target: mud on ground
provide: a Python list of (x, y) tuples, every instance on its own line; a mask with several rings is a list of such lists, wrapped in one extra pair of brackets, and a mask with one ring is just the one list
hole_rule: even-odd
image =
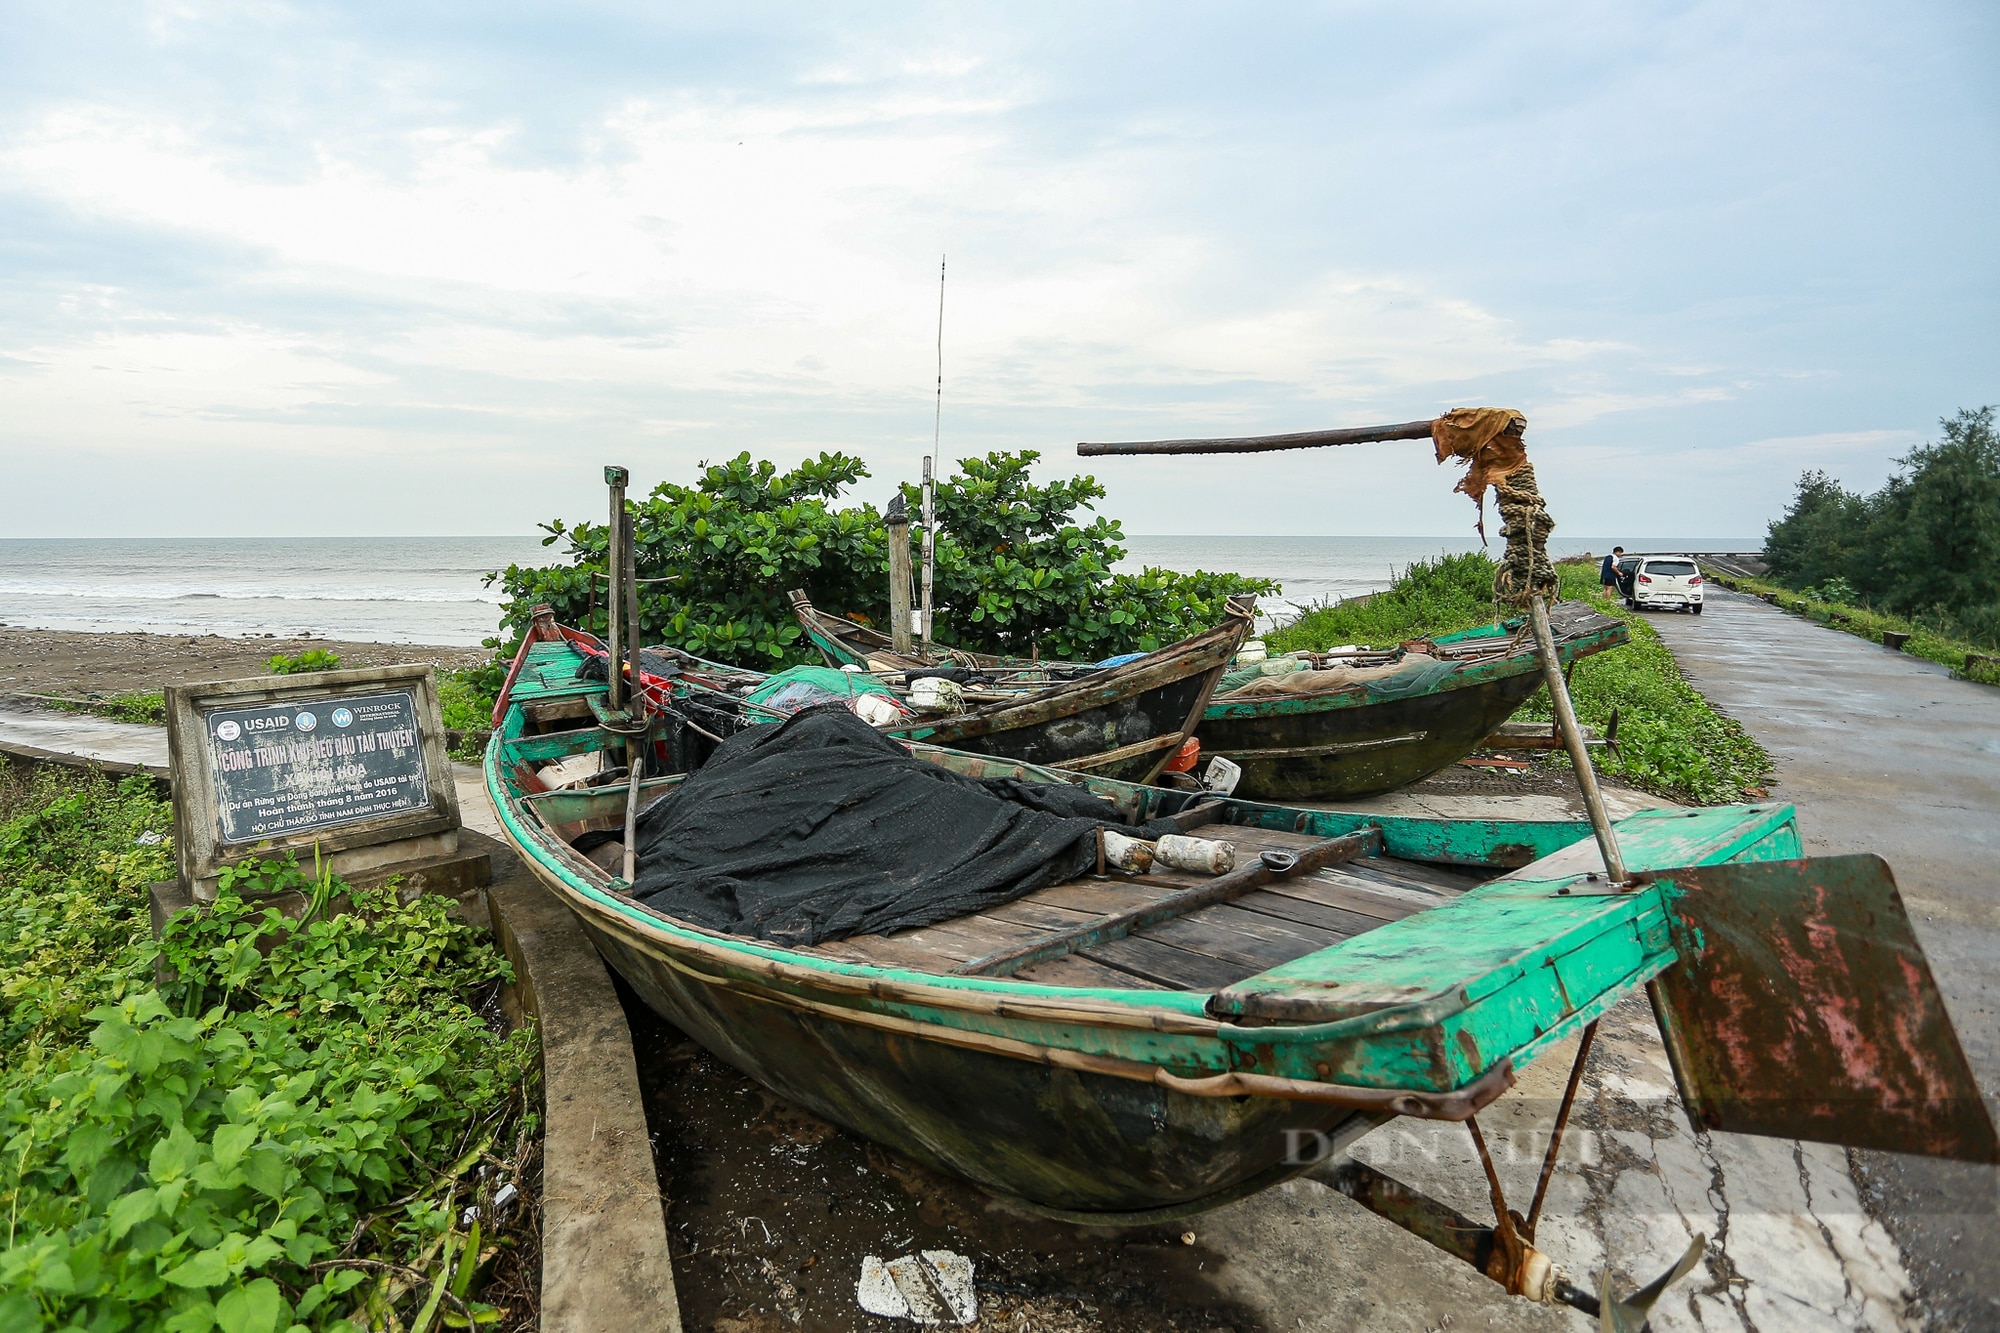
[(981, 1316), (975, 1327), (993, 1333), (1252, 1333), (1262, 1322), (1215, 1290), (1210, 1280), (1219, 1258), (1200, 1241), (1200, 1218), (1172, 1225), (1123, 1229), (1081, 1227), (1011, 1210), (972, 1185), (927, 1171), (770, 1093), (660, 1019), (622, 985), (667, 1212), (683, 1325), (716, 1333), (788, 1333), (918, 1326), (869, 1316), (855, 1302), (863, 1256), (889, 1259), (921, 1249), (952, 1250), (972, 1258)]
[(313, 637), (261, 637), (239, 638), (138, 633), (98, 633), (0, 628), (0, 694), (23, 692), (74, 696), (158, 691), (170, 684), (243, 678), (268, 674), (267, 661), (275, 654), (296, 655), (319, 648), (339, 655), (342, 669), (424, 662), (445, 669), (480, 665), (491, 659), (491, 649), (476, 647), (349, 642)]

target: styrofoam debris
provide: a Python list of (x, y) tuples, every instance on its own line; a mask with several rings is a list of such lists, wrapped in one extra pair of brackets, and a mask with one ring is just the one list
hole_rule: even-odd
[(583, 785), (588, 779), (603, 771), (604, 759), (601, 750), (572, 756), (563, 760), (545, 765), (536, 772), (537, 779), (549, 790), (566, 789)]
[(923, 1325), (972, 1324), (979, 1316), (970, 1259), (950, 1251), (928, 1250), (886, 1261), (872, 1255), (864, 1257), (856, 1297), (863, 1310), (882, 1317), (907, 1319)]

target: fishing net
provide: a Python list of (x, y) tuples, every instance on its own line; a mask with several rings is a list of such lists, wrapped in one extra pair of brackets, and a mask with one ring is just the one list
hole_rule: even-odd
[(1097, 830), (1103, 826), (1146, 839), (1176, 830), (1169, 819), (1130, 828), (1116, 806), (1070, 784), (970, 778), (920, 760), (837, 704), (802, 711), (779, 725), (753, 727), (728, 740), (675, 790), (642, 813), (638, 821), (635, 896), (660, 912), (708, 929), (795, 945), (910, 929), (989, 909), (1042, 887), (1078, 876), (1095, 863)]
[(1431, 426), (1438, 462), (1455, 459), (1468, 468), (1455, 489), (1473, 498), (1480, 512), (1476, 527), (1484, 541), (1484, 494), (1489, 485), (1493, 488), (1506, 544), (1494, 582), (1495, 597), (1504, 604), (1524, 605), (1536, 594), (1552, 598), (1559, 589), (1558, 578), (1547, 554), (1546, 541), (1554, 526), (1538, 487), (1525, 447), (1526, 416), (1509, 408), (1460, 408), (1436, 419)]

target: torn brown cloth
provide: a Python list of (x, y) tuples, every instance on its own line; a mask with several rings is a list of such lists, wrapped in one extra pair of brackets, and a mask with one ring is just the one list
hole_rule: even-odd
[[(1484, 541), (1483, 498), (1487, 486), (1496, 484), (1527, 463), (1524, 434), (1526, 418), (1518, 410), (1497, 408), (1457, 408), (1434, 420), (1431, 426), (1438, 463), (1457, 458), (1467, 466), (1467, 473), (1455, 489), (1473, 499), (1480, 512), (1477, 527)], [(1519, 420), (1523, 433), (1506, 434), (1509, 427)]]

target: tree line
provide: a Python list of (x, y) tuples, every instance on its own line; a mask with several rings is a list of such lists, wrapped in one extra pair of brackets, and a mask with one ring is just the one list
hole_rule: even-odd
[(1939, 633), (1988, 646), (2000, 646), (2000, 436), (1996, 436), (1993, 405), (1942, 418), (1944, 439), (1919, 446), (1897, 461), (1901, 470), (1871, 495), (1849, 491), (1822, 470), (1805, 471), (1785, 515), (1770, 525), (1764, 557), (1778, 581), (1830, 601), (1856, 604), (1910, 619)]

